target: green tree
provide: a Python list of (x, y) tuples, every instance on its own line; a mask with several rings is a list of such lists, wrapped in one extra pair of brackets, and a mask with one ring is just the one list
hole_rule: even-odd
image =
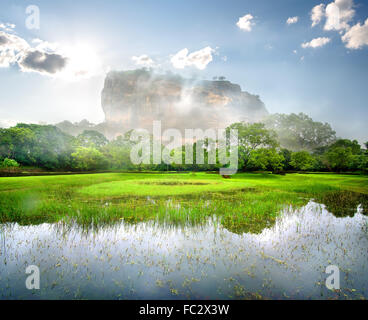
[(337, 147), (348, 148), (350, 148), (353, 155), (358, 155), (362, 153), (361, 145), (359, 144), (357, 140), (342, 139), (338, 139), (338, 140), (329, 146), (329, 149), (333, 149)]
[(250, 152), (250, 156), (247, 165), (248, 169), (255, 170), (264, 170), (279, 171), (283, 169), (283, 161), (285, 160), (282, 154), (280, 154), (274, 149), (258, 148), (260, 149), (255, 149)]
[(79, 134), (77, 137), (77, 142), (79, 146), (88, 147), (93, 147), (100, 148), (108, 144), (109, 141), (107, 139), (103, 134), (94, 130), (84, 130), (83, 133)]
[(270, 116), (266, 121), (266, 127), (273, 130), (277, 133), (280, 144), (283, 148), (289, 149), (293, 151), (297, 151), (306, 150), (311, 151), (324, 146), (328, 146), (336, 140), (335, 132), (328, 123), (324, 123), (313, 121), (313, 119), (303, 113), (295, 114), (293, 113), (288, 115), (284, 114), (275, 114)]
[(10, 168), (19, 167), (19, 163), (15, 160), (13, 159), (5, 158), (1, 164), (2, 167), (6, 168)]
[(339, 172), (349, 169), (351, 162), (353, 159), (353, 155), (352, 151), (350, 147), (344, 148), (346, 147), (337, 146), (339, 147), (334, 147), (328, 150), (325, 155), (325, 159), (327, 160), (327, 166), (332, 170)]
[(267, 148), (272, 148), (278, 146), (277, 137), (276, 133), (272, 130), (268, 130), (263, 123), (255, 123), (251, 124), (249, 123), (241, 122), (239, 123), (235, 123), (231, 125), (227, 129), (227, 133), (232, 129), (237, 130), (238, 134), (238, 142), (240, 146), (246, 148), (244, 149), (253, 150), (260, 147)]
[(24, 144), (28, 151), (26, 161), (20, 160), (19, 156), (14, 158), (21, 163), (25, 162), (28, 165), (34, 165), (50, 169), (69, 168), (71, 164), (71, 154), (73, 151), (73, 143), (75, 138), (70, 135), (63, 132), (55, 126), (51, 125), (23, 124), (18, 124), (16, 128), (31, 130), (33, 136), (33, 140)]
[(13, 159), (5, 158), (1, 164), (1, 168), (3, 168), (3, 171), (8, 172), (14, 172), (18, 170), (19, 164), (18, 162)]
[(107, 168), (108, 164), (107, 160), (104, 156), (100, 151), (93, 147), (78, 147), (75, 152), (71, 154), (73, 161), (73, 166), (75, 169), (89, 171), (102, 169)]
[(289, 170), (293, 168), (292, 167), (290, 163), (291, 161), (291, 156), (292, 152), (289, 150), (284, 148), (280, 150), (280, 154), (284, 157), (283, 165), (283, 169), (285, 170)]
[(354, 171), (361, 171), (365, 173), (367, 173), (368, 171), (368, 154), (362, 154), (360, 155), (352, 155), (351, 163), (350, 165), (350, 169)]
[(255, 123), (251, 124), (249, 123), (242, 122), (238, 123), (235, 123), (229, 126), (226, 130), (228, 135), (232, 128), (238, 131), (238, 155), (239, 159), (238, 164), (239, 169), (246, 170), (252, 151), (261, 148), (271, 149), (275, 149), (278, 145), (276, 132), (267, 129), (263, 123)]
[(135, 166), (131, 163), (130, 156), (131, 145), (129, 140), (127, 138), (122, 136), (118, 136), (118, 137), (110, 142), (106, 145), (101, 148), (101, 151), (108, 160), (110, 168), (117, 169), (125, 169), (123, 170), (135, 169)]
[(363, 172), (367, 174), (368, 172), (368, 155), (364, 155), (363, 157), (362, 155), (358, 164), (358, 169), (363, 171)]
[(17, 162), (25, 163), (29, 162), (31, 157), (31, 147), (34, 142), (35, 137), (33, 131), (28, 128), (16, 127), (5, 129), (0, 129), (0, 158), (6, 158), (4, 157), (16, 159), (19, 161)]
[(337, 172), (349, 170), (362, 170), (362, 163), (364, 163), (364, 158), (360, 158), (364, 153), (360, 145), (357, 140), (339, 139), (329, 146), (328, 150), (325, 152), (324, 157), (327, 167), (331, 170), (337, 171)]
[(291, 158), (290, 164), (294, 169), (305, 171), (310, 170), (314, 167), (315, 163), (315, 159), (313, 157), (309, 152), (305, 151), (298, 151), (300, 152), (296, 152), (292, 153)]

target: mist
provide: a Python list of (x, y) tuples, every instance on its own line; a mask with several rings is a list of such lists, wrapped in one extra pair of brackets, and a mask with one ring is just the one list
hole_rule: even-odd
[(152, 123), (155, 119), (161, 121), (163, 129), (174, 128), (184, 132), (185, 129), (198, 128), (204, 129), (213, 128), (224, 128), (232, 123), (241, 121), (248, 122), (258, 122), (268, 115), (266, 108), (260, 97), (241, 90), (240, 86), (224, 79), (218, 80), (201, 80), (193, 78), (187, 79), (171, 73), (157, 74), (149, 70), (140, 69), (130, 71), (110, 72), (106, 77), (101, 97), (101, 102), (105, 117), (105, 122), (108, 127), (119, 128), (119, 132), (114, 132), (116, 136), (132, 129), (143, 129), (152, 130)]

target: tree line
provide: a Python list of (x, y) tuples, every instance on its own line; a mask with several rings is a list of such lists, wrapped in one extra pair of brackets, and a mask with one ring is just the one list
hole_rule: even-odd
[[(241, 122), (230, 125), (226, 130), (237, 129), (238, 133), (238, 163), (239, 171), (270, 171), (274, 172), (293, 171), (308, 171), (355, 172), (368, 173), (368, 141), (363, 147), (355, 140), (337, 138), (334, 132), (329, 124), (316, 122), (303, 113), (286, 115), (282, 114), (272, 115), (262, 123), (247, 123)], [(94, 130), (85, 130), (77, 136), (73, 136), (52, 125), (21, 124), (5, 129), (0, 129), (0, 163), (3, 170), (17, 171), (19, 166), (43, 168), (47, 170), (72, 171), (123, 170), (139, 171), (143, 170), (162, 171), (172, 170), (177, 171), (214, 171), (223, 166), (219, 164), (206, 164), (210, 150), (214, 145), (207, 139), (195, 142), (193, 146), (194, 160), (198, 144), (203, 148), (205, 164), (177, 164), (133, 165), (130, 159), (130, 151), (134, 144), (130, 139), (130, 131), (109, 141), (103, 134)], [(184, 160), (185, 154), (184, 146), (173, 151), (181, 153)]]

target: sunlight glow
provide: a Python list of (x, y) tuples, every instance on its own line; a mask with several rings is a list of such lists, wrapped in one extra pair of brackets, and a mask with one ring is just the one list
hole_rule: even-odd
[(59, 76), (67, 80), (78, 80), (82, 78), (89, 78), (100, 74), (103, 70), (102, 66), (102, 62), (95, 49), (91, 45), (85, 44), (79, 44), (75, 46), (65, 47), (63, 50), (63, 54), (68, 58), (67, 64), (65, 70), (60, 73)]

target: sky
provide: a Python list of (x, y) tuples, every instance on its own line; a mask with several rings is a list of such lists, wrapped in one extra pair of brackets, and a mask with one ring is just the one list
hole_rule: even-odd
[(249, 1), (217, 0), (148, 0), (128, 1), (106, 0), (73, 1), (1, 0), (0, 5), (0, 127), (20, 122), (55, 123), (65, 120), (78, 121), (85, 119), (98, 124), (104, 120), (100, 97), (106, 73), (111, 70), (122, 70), (149, 67), (159, 72), (171, 71), (186, 77), (196, 77), (200, 79), (211, 79), (216, 76), (224, 76), (232, 82), (240, 85), (244, 91), (259, 95), (270, 113), (295, 113), (304, 112), (316, 120), (330, 123), (339, 137), (358, 139), (361, 143), (368, 140), (367, 118), (368, 114), (368, 1), (362, 0), (266, 0)]

